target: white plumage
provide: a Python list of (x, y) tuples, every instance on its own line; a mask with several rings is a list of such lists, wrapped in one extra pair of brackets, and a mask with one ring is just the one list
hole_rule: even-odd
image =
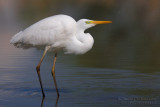
[(54, 72), (55, 67), (55, 63), (57, 54), (57, 50), (63, 49), (66, 52), (64, 53), (72, 54), (70, 53), (79, 54), (83, 54), (90, 50), (92, 48), (94, 41), (93, 37), (88, 33), (84, 33), (85, 30), (96, 25), (96, 24), (113, 23), (110, 21), (94, 21), (86, 19), (82, 19), (77, 22), (71, 17), (66, 15), (56, 15), (44, 19), (34, 24), (27, 28), (23, 31), (21, 31), (14, 36), (12, 38), (10, 41), (11, 44), (13, 44), (18, 47), (25, 48), (33, 47), (38, 48), (45, 48), (43, 55), (38, 65), (37, 66), (37, 71), (40, 83), (43, 96), (44, 97), (45, 96), (43, 90), (42, 84), (40, 76), (40, 66), (42, 62), (44, 57), (48, 50), (54, 51), (55, 53), (55, 57), (54, 64), (52, 68), (52, 75), (54, 80), (57, 93), (58, 97), (59, 95), (58, 90), (55, 78), (55, 70)]
[[(14, 36), (13, 37), (10, 42), (10, 43), (15, 44), (15, 45), (20, 47), (31, 46), (35, 47), (40, 46), (51, 46), (52, 50), (56, 50), (60, 48), (64, 49), (66, 53), (69, 53), (82, 54), (86, 52), (92, 48), (94, 40), (93, 39), (90, 34), (85, 34), (84, 32), (85, 28), (83, 29), (84, 26), (82, 26), (78, 25), (76, 21), (71, 17), (66, 15), (55, 15), (57, 16), (52, 16), (44, 19), (34, 24), (27, 28), (23, 31), (21, 31)], [(94, 24), (92, 25), (88, 25), (90, 26), (94, 26)], [(85, 41), (85, 39), (88, 39), (88, 41)], [(80, 29), (83, 31), (79, 31), (79, 29)], [(78, 24), (81, 24), (81, 20), (80, 23)], [(83, 27), (81, 28), (79, 27)], [(85, 22), (84, 23), (85, 25)], [(87, 44), (84, 44), (85, 43)]]

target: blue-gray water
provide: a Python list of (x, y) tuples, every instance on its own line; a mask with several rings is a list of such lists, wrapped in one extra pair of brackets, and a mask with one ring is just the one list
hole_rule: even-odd
[[(129, 107), (138, 105), (142, 107), (144, 106), (153, 107), (159, 106), (160, 102), (159, 96), (160, 94), (160, 83), (159, 85), (160, 77), (160, 73), (158, 69), (139, 70), (110, 68), (106, 68), (86, 66), (84, 67), (78, 63), (77, 64), (79, 57), (74, 55), (65, 55), (61, 53), (58, 57), (56, 65), (56, 77), (60, 94), (60, 96), (57, 101), (56, 92), (51, 74), (51, 70), (53, 58), (54, 55), (52, 53), (48, 53), (43, 62), (41, 68), (41, 74), (46, 97), (43, 102), (43, 106), (46, 107), (56, 106), (56, 101), (58, 107), (104, 107), (108, 106)], [(41, 92), (37, 74), (35, 69), (38, 62), (39, 61), (43, 51), (32, 49), (26, 50), (18, 49), (8, 43), (10, 36), (7, 35), (3, 35), (3, 39), (0, 43), (0, 80), (0, 107), (16, 107), (21, 106), (26, 107), (31, 106), (37, 107), (41, 106), (42, 100)], [(90, 62), (89, 59), (86, 59), (87, 62)], [(104, 61), (102, 58), (98, 60)]]

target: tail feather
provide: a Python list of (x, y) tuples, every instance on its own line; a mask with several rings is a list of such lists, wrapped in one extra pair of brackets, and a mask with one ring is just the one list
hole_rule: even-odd
[(10, 41), (11, 44), (15, 44), (21, 42), (22, 36), (23, 31), (20, 31), (20, 32), (14, 35)]

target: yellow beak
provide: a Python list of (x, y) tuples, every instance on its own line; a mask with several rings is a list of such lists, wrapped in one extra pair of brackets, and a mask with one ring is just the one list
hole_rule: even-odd
[(112, 21), (91, 21), (92, 24), (105, 24), (112, 23)]

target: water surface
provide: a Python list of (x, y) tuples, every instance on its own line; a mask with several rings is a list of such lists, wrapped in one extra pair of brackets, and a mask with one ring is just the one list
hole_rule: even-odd
[[(139, 105), (142, 107), (147, 106), (151, 107), (152, 106), (157, 107), (160, 103), (159, 97), (160, 93), (160, 83), (159, 85), (160, 78), (160, 74), (159, 69), (155, 68), (149, 69), (138, 69), (136, 70), (131, 68), (127, 69), (117, 68), (97, 67), (89, 66), (89, 64), (84, 65), (87, 62), (91, 64), (93, 59), (85, 58), (86, 56), (65, 55), (62, 53), (59, 54), (56, 65), (56, 77), (60, 93), (59, 99), (57, 99), (53, 80), (51, 74), (51, 69), (53, 61), (54, 53), (48, 53), (43, 62), (41, 68), (41, 74), (45, 92), (46, 93), (46, 97), (43, 102), (44, 107), (56, 106), (61, 107), (94, 107), (119, 106), (123, 107), (126, 106), (132, 107)], [(0, 61), (0, 97), (0, 107), (14, 107), (21, 106), (25, 107), (32, 106), (41, 106), (42, 100), (41, 92), (39, 83), (36, 71), (36, 66), (43, 52), (44, 51), (34, 49), (34, 48), (28, 50), (18, 49), (13, 46), (9, 44), (10, 35), (5, 34), (7, 35), (3, 35), (3, 39), (0, 40)], [(96, 57), (93, 62), (96, 63), (97, 59)], [(102, 58), (98, 59), (103, 62)], [(101, 63), (104, 67), (106, 64)]]

